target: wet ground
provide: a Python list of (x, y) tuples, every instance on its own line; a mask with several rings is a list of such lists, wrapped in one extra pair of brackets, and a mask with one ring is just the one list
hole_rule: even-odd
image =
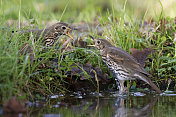
[(176, 113), (176, 94), (173, 92), (169, 92), (165, 94), (161, 95), (157, 94), (152, 94), (136, 92), (131, 92), (125, 96), (118, 96), (117, 92), (108, 93), (110, 92), (98, 93), (91, 93), (89, 94), (78, 92), (74, 93), (65, 95), (55, 95), (51, 96), (47, 99), (43, 100), (31, 101), (27, 101), (26, 103), (27, 107), (27, 111), (23, 113), (7, 113), (3, 112), (3, 108), (1, 108), (0, 113), (0, 117), (20, 117), (24, 116), (31, 117), (86, 117), (175, 117)]

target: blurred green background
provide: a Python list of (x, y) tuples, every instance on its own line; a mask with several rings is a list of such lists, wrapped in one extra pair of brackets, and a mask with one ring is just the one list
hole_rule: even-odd
[(56, 21), (77, 22), (85, 21), (86, 22), (92, 22), (98, 16), (103, 16), (108, 17), (110, 13), (111, 14), (114, 13), (117, 17), (123, 14), (123, 15), (127, 21), (132, 18), (135, 19), (147, 19), (148, 17), (157, 18), (162, 14), (162, 15), (166, 16), (175, 17), (176, 15), (176, 0), (1, 0), (0, 3), (0, 15), (1, 21), (5, 21), (1, 19), (16, 20), (25, 21), (31, 19), (39, 20), (44, 21), (51, 21), (55, 22)]

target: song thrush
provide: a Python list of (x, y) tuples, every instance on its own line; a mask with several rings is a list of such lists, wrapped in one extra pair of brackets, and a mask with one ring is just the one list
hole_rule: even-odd
[(144, 68), (139, 64), (135, 58), (128, 53), (121, 49), (113, 46), (111, 43), (104, 39), (95, 39), (94, 42), (95, 45), (91, 45), (98, 49), (103, 60), (105, 62), (112, 72), (116, 80), (118, 80), (120, 84), (120, 93), (124, 93), (125, 92), (124, 83), (125, 80), (131, 80), (138, 79), (142, 80), (147, 83), (154, 89), (159, 93), (161, 93), (160, 89), (146, 76), (152, 76), (147, 72), (146, 72)]
[[(21, 34), (32, 33), (33, 36), (34, 34), (34, 38), (35, 40), (42, 39), (44, 40), (42, 41), (41, 41), (43, 46), (44, 44), (46, 47), (53, 46), (56, 41), (58, 40), (59, 36), (64, 35), (66, 35), (72, 39), (71, 35), (68, 33), (73, 29), (75, 28), (70, 27), (68, 24), (59, 22), (57, 23), (56, 23), (50, 26), (45, 28), (46, 29), (41, 29), (23, 30), (17, 31), (15, 32), (20, 32)], [(12, 33), (14, 33), (13, 31)]]

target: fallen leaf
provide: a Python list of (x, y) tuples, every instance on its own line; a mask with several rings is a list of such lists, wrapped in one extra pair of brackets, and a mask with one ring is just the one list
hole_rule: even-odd
[(27, 110), (25, 102), (19, 101), (14, 97), (12, 97), (12, 98), (4, 103), (3, 110), (4, 113), (25, 113)]
[(130, 51), (131, 52), (133, 57), (136, 58), (137, 61), (144, 67), (145, 66), (145, 62), (147, 59), (148, 55), (149, 55), (154, 52), (154, 50), (150, 48), (144, 48), (143, 50), (139, 50), (134, 48), (131, 48)]

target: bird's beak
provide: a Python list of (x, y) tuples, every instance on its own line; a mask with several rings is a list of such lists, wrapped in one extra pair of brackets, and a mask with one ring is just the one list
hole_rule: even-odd
[(74, 38), (69, 34), (70, 30), (69, 29), (66, 33), (68, 37), (70, 37), (72, 39)]
[[(95, 47), (95, 45), (87, 45), (87, 46), (91, 47)], [(95, 44), (95, 40), (94, 43)]]
[(86, 45), (90, 47), (95, 47), (95, 45)]

